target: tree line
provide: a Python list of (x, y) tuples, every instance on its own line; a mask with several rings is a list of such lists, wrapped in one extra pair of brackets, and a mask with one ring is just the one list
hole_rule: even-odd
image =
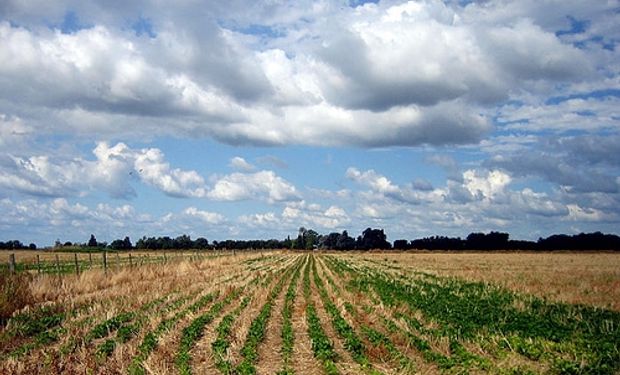
[[(282, 249), (303, 250), (323, 249), (334, 250), (369, 250), (373, 249), (416, 250), (449, 250), (453, 251), (476, 250), (490, 251), (499, 250), (519, 250), (542, 251), (565, 250), (620, 250), (620, 236), (598, 232), (573, 235), (560, 234), (552, 235), (546, 238), (540, 238), (536, 241), (512, 240), (508, 233), (492, 231), (488, 233), (473, 232), (463, 239), (458, 237), (434, 236), (411, 240), (399, 239), (390, 244), (383, 229), (366, 228), (358, 237), (351, 237), (346, 230), (340, 233), (334, 232), (324, 235), (320, 234), (314, 230), (300, 227), (296, 238), (257, 240), (226, 240), (209, 242), (204, 236), (194, 239), (185, 234), (173, 238), (168, 236), (158, 237), (142, 237), (133, 244), (128, 236), (109, 242), (98, 242), (94, 234), (86, 243), (56, 242), (55, 249), (67, 248), (71, 249), (100, 250), (106, 249), (115, 250), (185, 250), (189, 249), (208, 250)], [(34, 250), (38, 247), (33, 243), (27, 246), (16, 240), (0, 242), (0, 250), (16, 250), (29, 249)]]
[(36, 244), (32, 243), (28, 245), (23, 244), (21, 241), (17, 240), (11, 240), (4, 242), (0, 241), (0, 250), (36, 250), (37, 248)]

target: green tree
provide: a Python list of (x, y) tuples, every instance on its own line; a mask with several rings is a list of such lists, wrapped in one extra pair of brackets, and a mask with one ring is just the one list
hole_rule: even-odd
[(97, 241), (93, 233), (92, 235), (91, 233), (90, 238), (87, 244), (88, 247), (97, 247), (98, 245)]

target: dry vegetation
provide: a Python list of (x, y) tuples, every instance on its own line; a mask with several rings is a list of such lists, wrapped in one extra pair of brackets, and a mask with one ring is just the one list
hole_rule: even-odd
[(355, 253), (321, 254), (274, 252), (201, 257), (130, 267), (111, 268), (106, 275), (101, 269), (59, 275), (35, 273), (20, 280), (26, 306), (15, 312), (0, 332), (0, 373), (92, 373), (167, 374), (171, 373), (276, 374), (327, 374), (544, 373), (582, 373), (613, 374), (619, 372), (620, 315), (618, 311), (618, 256), (614, 254), (441, 254)]
[(443, 276), (454, 276), (474, 281), (481, 281), (498, 284), (517, 292), (532, 294), (561, 302), (587, 304), (620, 311), (620, 253), (488, 253), (401, 253), (384, 256), (376, 254), (368, 259), (392, 262), (407, 266), (411, 270), (423, 271)]

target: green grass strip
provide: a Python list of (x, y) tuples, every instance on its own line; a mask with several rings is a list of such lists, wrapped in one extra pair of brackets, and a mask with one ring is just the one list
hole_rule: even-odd
[(295, 336), (294, 335), (294, 331), (292, 325), (292, 317), (293, 307), (295, 300), (297, 284), (300, 274), (301, 267), (297, 267), (286, 293), (284, 306), (282, 312), (283, 323), (281, 335), (282, 339), (282, 346), (283, 368), (277, 373), (281, 375), (290, 375), (294, 374), (294, 370), (289, 365), (292, 356)]
[(238, 307), (230, 313), (223, 317), (220, 323), (216, 329), (218, 335), (215, 341), (211, 344), (214, 356), (215, 356), (216, 368), (221, 372), (228, 375), (233, 373), (234, 367), (232, 363), (225, 359), (227, 351), (230, 346), (229, 338), (232, 332), (233, 325), (235, 321), (241, 313), (248, 305), (251, 299), (250, 297), (246, 296)]
[(362, 341), (352, 328), (341, 315), (339, 310), (331, 300), (323, 283), (319, 276), (315, 263), (313, 261), (312, 265), (315, 284), (318, 290), (326, 311), (331, 317), (332, 325), (343, 341), (344, 348), (351, 353), (353, 359), (365, 370), (371, 374), (380, 374), (380, 372), (374, 369), (368, 358), (365, 354), (366, 350)]
[(303, 287), (306, 304), (306, 318), (308, 326), (308, 334), (311, 340), (314, 357), (321, 361), (325, 373), (329, 375), (337, 375), (339, 372), (335, 364), (338, 359), (334, 349), (333, 345), (325, 333), (320, 323), (314, 304), (310, 298), (310, 261), (308, 261), (304, 269), (303, 283)]
[[(236, 368), (234, 373), (243, 375), (254, 374), (256, 373), (255, 363), (258, 357), (258, 345), (264, 338), (266, 325), (270, 317), (275, 300), (283, 288), (285, 281), (291, 273), (290, 268), (282, 277), (274, 287), (271, 292), (266, 303), (262, 307), (258, 315), (252, 322), (244, 344), (241, 350), (241, 354), (243, 358)], [(302, 264), (298, 263), (297, 267)]]
[[(163, 333), (168, 331), (180, 320), (190, 313), (193, 313), (199, 310), (214, 300), (219, 294), (218, 292), (214, 292), (205, 295), (187, 308), (175, 314), (173, 317), (162, 320), (155, 330), (146, 334), (138, 349), (139, 354), (133, 358), (131, 363), (128, 369), (128, 373), (132, 375), (139, 375), (146, 374), (143, 363), (157, 346), (159, 338)], [(177, 301), (181, 304), (183, 302)]]
[(225, 299), (216, 303), (205, 313), (196, 318), (191, 324), (183, 329), (180, 341), (179, 352), (178, 350), (176, 363), (180, 373), (184, 375), (188, 375), (191, 374), (191, 368), (190, 363), (191, 359), (190, 350), (198, 339), (202, 336), (205, 326), (211, 322), (221, 311), (224, 307), (232, 302), (241, 293), (241, 289), (236, 289), (227, 295)]

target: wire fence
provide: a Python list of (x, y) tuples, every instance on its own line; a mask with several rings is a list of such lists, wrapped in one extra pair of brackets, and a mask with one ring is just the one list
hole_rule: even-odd
[(184, 251), (172, 251), (168, 252), (162, 251), (132, 251), (124, 252), (110, 251), (88, 252), (63, 252), (29, 251), (25, 251), (7, 252), (9, 251), (0, 252), (2, 261), (0, 265), (0, 273), (7, 273), (12, 274), (26, 272), (34, 274), (78, 274), (87, 270), (103, 269), (105, 273), (129, 267), (136, 267), (153, 264), (163, 264), (171, 262), (190, 261), (198, 261), (221, 256), (235, 255), (235, 250), (206, 250)]

